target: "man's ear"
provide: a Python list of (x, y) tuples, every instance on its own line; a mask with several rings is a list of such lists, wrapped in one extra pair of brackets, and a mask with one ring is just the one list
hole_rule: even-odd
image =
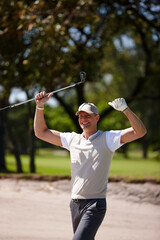
[(100, 115), (98, 114), (96, 115), (97, 123), (99, 121), (100, 117)]

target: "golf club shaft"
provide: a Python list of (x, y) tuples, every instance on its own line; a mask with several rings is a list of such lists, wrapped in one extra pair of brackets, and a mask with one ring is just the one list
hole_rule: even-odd
[[(68, 86), (60, 89), (55, 90), (49, 93), (46, 94), (49, 95), (51, 93), (56, 93), (67, 89), (70, 88), (74, 87), (80, 84), (84, 83), (86, 74), (84, 73), (86, 72), (81, 72), (80, 75), (81, 81)], [(0, 109), (0, 111), (10, 108), (11, 108), (24, 104), (32, 101), (36, 99), (34, 98), (27, 100), (22, 102), (11, 105), (5, 107)]]

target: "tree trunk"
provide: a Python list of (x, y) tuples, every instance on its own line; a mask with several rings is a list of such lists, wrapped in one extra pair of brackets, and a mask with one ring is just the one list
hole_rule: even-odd
[(14, 146), (13, 151), (13, 153), (15, 157), (16, 161), (17, 173), (23, 173), (23, 171), (21, 161), (19, 152), (16, 146)]
[(145, 141), (142, 142), (143, 154), (143, 158), (146, 159), (148, 158), (148, 143)]
[(33, 121), (33, 116), (32, 109), (30, 101), (27, 105), (28, 105), (28, 117), (29, 133), (29, 148), (30, 164), (30, 171), (31, 173), (35, 173), (36, 171), (35, 161), (34, 160), (35, 153), (34, 138), (35, 140), (34, 136)]
[(4, 116), (3, 112), (0, 112), (0, 172), (5, 172), (7, 171), (6, 167), (5, 156), (5, 131), (4, 120)]
[(34, 158), (35, 154), (34, 141), (34, 133), (33, 129), (29, 129), (29, 149), (30, 163), (30, 171), (31, 173), (35, 173), (36, 172), (36, 168)]
[(128, 158), (128, 145), (124, 144), (126, 145), (122, 145), (124, 146), (121, 148), (121, 150), (125, 158)]
[(12, 151), (15, 157), (16, 161), (17, 173), (23, 173), (22, 165), (21, 163), (20, 154), (18, 149), (18, 145), (15, 137), (14, 136), (13, 131), (12, 133), (12, 129), (11, 125), (12, 126), (9, 122), (6, 113), (5, 116), (5, 125), (10, 139), (12, 144)]

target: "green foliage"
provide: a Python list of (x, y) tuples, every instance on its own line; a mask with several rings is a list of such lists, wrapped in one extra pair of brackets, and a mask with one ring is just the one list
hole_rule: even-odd
[(111, 130), (117, 130), (124, 129), (130, 127), (129, 123), (127, 119), (124, 115), (119, 114), (119, 113), (114, 111), (114, 112), (111, 113), (109, 117), (103, 118), (103, 120), (99, 123), (98, 128), (103, 130), (104, 131), (113, 129)]
[(72, 121), (64, 110), (61, 106), (53, 108), (46, 106), (45, 110), (46, 122), (49, 128), (51, 129), (55, 129), (62, 132), (69, 132), (76, 131), (74, 123)]

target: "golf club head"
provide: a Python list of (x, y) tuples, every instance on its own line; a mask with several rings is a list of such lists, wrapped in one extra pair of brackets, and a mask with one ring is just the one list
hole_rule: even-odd
[(86, 74), (85, 72), (80, 72), (80, 75), (81, 83), (85, 82)]

